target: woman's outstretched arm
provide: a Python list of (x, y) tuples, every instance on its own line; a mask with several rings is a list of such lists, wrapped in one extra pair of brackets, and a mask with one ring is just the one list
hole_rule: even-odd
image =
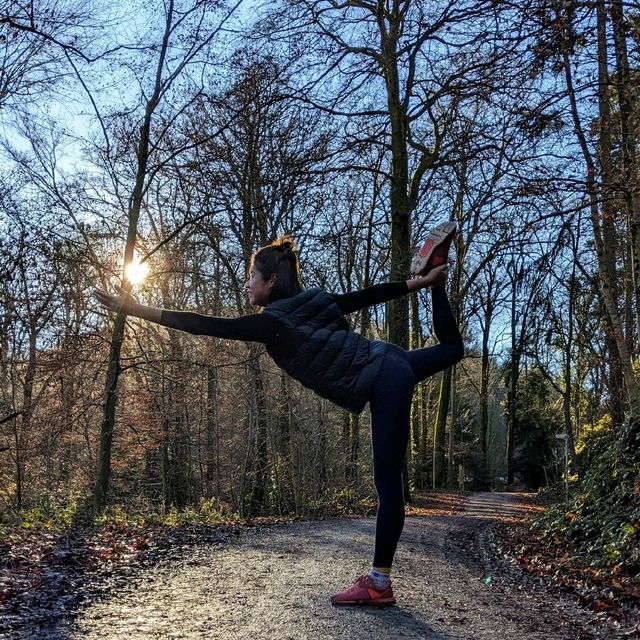
[(269, 315), (255, 314), (233, 318), (225, 318), (205, 315), (193, 312), (168, 310), (142, 305), (120, 287), (116, 285), (121, 295), (112, 295), (94, 288), (94, 295), (107, 309), (143, 319), (168, 327), (178, 329), (196, 335), (207, 335), (222, 338), (266, 343), (276, 338), (279, 328), (278, 320)]
[(197, 335), (206, 335), (221, 338), (266, 343), (270, 342), (276, 339), (280, 326), (279, 321), (272, 316), (264, 314), (253, 314), (232, 318), (225, 318), (205, 315), (193, 312), (166, 310), (162, 309), (159, 324)]

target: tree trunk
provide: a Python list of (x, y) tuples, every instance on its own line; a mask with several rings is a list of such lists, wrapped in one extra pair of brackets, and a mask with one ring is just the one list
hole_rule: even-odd
[(620, 122), (622, 166), (621, 184), (627, 213), (630, 235), (630, 244), (632, 260), (632, 279), (634, 286), (634, 301), (635, 329), (633, 345), (636, 349), (640, 330), (640, 199), (638, 195), (638, 179), (636, 149), (636, 132), (633, 99), (634, 84), (631, 79), (628, 58), (622, 0), (611, 0), (610, 10), (616, 61), (616, 80)]
[(360, 415), (350, 414), (350, 443), (349, 462), (351, 473), (350, 478), (357, 481), (358, 477), (358, 465), (360, 449)]
[(572, 396), (572, 372), (573, 338), (575, 310), (576, 280), (577, 240), (575, 240), (574, 251), (574, 259), (568, 288), (569, 304), (567, 313), (568, 319), (567, 340), (565, 348), (564, 365), (564, 373), (563, 408), (565, 427), (565, 434), (567, 438), (567, 445), (572, 466), (577, 470), (577, 458), (574, 441), (572, 414), (571, 410)]
[(455, 459), (456, 409), (457, 404), (456, 373), (456, 368), (454, 364), (451, 370), (450, 412), (451, 413), (448, 443), (447, 483), (450, 488), (455, 488), (457, 481), (457, 472), (454, 465)]
[(249, 515), (257, 515), (264, 508), (267, 489), (268, 444), (267, 446), (268, 426), (265, 390), (263, 376), (259, 361), (261, 346), (252, 344), (250, 348), (250, 365), (254, 386), (255, 410), (255, 451), (256, 451), (253, 469), (253, 483), (249, 507)]
[[(421, 400), (422, 394), (414, 391), (414, 395), (411, 408), (410, 433), (408, 445), (405, 457), (403, 461), (403, 490), (406, 503), (411, 503), (411, 484), (416, 485), (416, 464), (418, 456), (419, 446), (419, 442), (421, 431), (420, 426), (421, 412)], [(420, 297), (417, 293), (409, 298), (411, 314), (411, 321), (412, 329), (410, 335), (410, 345), (411, 349), (416, 349), (421, 348), (423, 341), (422, 329), (420, 324), (419, 315), (419, 307)], [(411, 478), (410, 469), (413, 468), (413, 478)]]
[(481, 375), (480, 398), (480, 424), (481, 446), (481, 463), (482, 483), (487, 489), (489, 485), (488, 452), (489, 416), (489, 377), (490, 371), (489, 342), (490, 330), (494, 304), (491, 298), (492, 292), (492, 282), (490, 282), (488, 296), (486, 303), (482, 329)]
[[(407, 139), (407, 117), (401, 100), (397, 53), (398, 24), (393, 24), (387, 33), (381, 27), (381, 50), (384, 63), (382, 69), (387, 91), (387, 104), (391, 127), (391, 186), (390, 190), (391, 206), (391, 261), (390, 276), (392, 281), (406, 279), (409, 272), (411, 243), (410, 222), (409, 181)], [(408, 298), (404, 296), (390, 302), (389, 341), (405, 349), (409, 347), (409, 315)]]
[(446, 424), (450, 401), (450, 396), (452, 377), (452, 369), (451, 367), (442, 372), (437, 414), (434, 426), (434, 434), (432, 482), (432, 489), (443, 488), (446, 480), (445, 453)]
[(360, 416), (344, 410), (343, 417), (343, 435), (345, 462), (345, 472), (344, 476), (346, 481), (349, 482), (356, 480), (358, 476), (358, 466), (360, 443)]
[(169, 487), (170, 503), (180, 508), (186, 506), (191, 501), (191, 466), (190, 443), (185, 403), (186, 393), (184, 381), (183, 355), (178, 335), (173, 331), (170, 335), (171, 349), (171, 360), (177, 363), (176, 374), (169, 379), (168, 392), (170, 400), (169, 408), (172, 430), (169, 435)]
[(292, 481), (295, 516), (301, 516), (303, 512), (304, 498), (304, 479), (303, 468), (301, 462), (301, 457), (299, 437), (299, 425), (292, 412), (288, 402), (288, 417), (290, 452), (290, 469)]
[(220, 479), (218, 460), (218, 371), (216, 367), (212, 366), (207, 366), (207, 376), (206, 419), (205, 460), (205, 495), (209, 498), (215, 495), (220, 496), (219, 477)]
[(303, 511), (304, 492), (303, 483), (303, 472), (301, 461), (299, 430), (299, 425), (293, 413), (291, 406), (290, 388), (291, 382), (290, 378), (283, 371), (281, 381), (282, 396), (281, 400), (283, 447), (283, 454), (288, 463), (288, 468), (290, 479), (294, 511), (297, 516), (301, 515)]
[(317, 500), (323, 497), (326, 493), (328, 482), (327, 447), (327, 426), (328, 428), (326, 413), (323, 402), (318, 399), (318, 428), (319, 432), (317, 450), (317, 481), (315, 487), (315, 491), (314, 498)]
[[(150, 151), (150, 133), (152, 117), (159, 102), (163, 87), (162, 74), (170, 36), (173, 16), (173, 0), (168, 1), (165, 29), (156, 71), (156, 79), (153, 93), (146, 104), (145, 114), (140, 131), (140, 137), (137, 148), (137, 164), (135, 184), (129, 200), (127, 237), (124, 255), (124, 265), (130, 264), (133, 260), (134, 251), (137, 235), (137, 227), (141, 209)], [(110, 353), (104, 395), (104, 409), (100, 432), (97, 475), (94, 491), (94, 503), (97, 510), (102, 510), (106, 504), (111, 468), (111, 454), (117, 397), (117, 390), (120, 371), (120, 355), (124, 336), (125, 316), (119, 312), (116, 317), (110, 343)], [(131, 291), (131, 283), (123, 276), (123, 288), (127, 293)]]
[[(452, 369), (450, 366), (442, 375), (436, 420), (434, 426), (433, 451), (432, 488), (443, 487), (446, 481), (445, 452), (445, 445), (447, 413), (449, 409), (452, 378)], [(464, 254), (458, 245), (456, 256), (457, 263), (454, 272), (450, 298), (451, 309), (456, 322), (460, 327), (460, 295), (462, 270), (461, 263)]]
[(348, 483), (351, 478), (350, 453), (350, 430), (351, 414), (346, 410), (342, 412), (342, 438), (344, 462), (344, 480)]
[(431, 486), (430, 477), (430, 462), (432, 458), (430, 454), (431, 450), (429, 437), (431, 430), (430, 428), (431, 424), (430, 415), (433, 404), (433, 395), (435, 387), (434, 382), (431, 378), (429, 381), (420, 385), (421, 407), (421, 436), (420, 438), (421, 444), (419, 456), (420, 480), (420, 487), (424, 490)]
[(598, 206), (596, 179), (596, 169), (586, 139), (579, 116), (573, 83), (571, 61), (566, 50), (563, 54), (563, 61), (567, 91), (575, 131), (586, 165), (586, 192), (589, 199), (589, 208), (595, 246), (598, 259), (599, 271), (599, 281), (602, 298), (609, 316), (625, 382), (625, 395), (631, 416), (635, 418), (640, 412), (640, 401), (639, 390), (632, 367), (631, 355), (627, 347), (616, 300), (613, 295), (610, 283), (614, 282), (617, 274), (609, 272), (609, 265), (611, 264), (610, 253), (614, 248), (605, 243), (603, 237)]
[(97, 461), (98, 465), (97, 476), (94, 492), (94, 502), (97, 510), (103, 509), (106, 504), (111, 470), (111, 456), (114, 424), (117, 401), (117, 388), (120, 371), (120, 355), (124, 332), (125, 316), (119, 313), (116, 317), (110, 345), (109, 361), (105, 386), (103, 405), (103, 416), (100, 431), (99, 451)]
[[(613, 299), (619, 300), (620, 296), (617, 278), (616, 259), (618, 244), (614, 220), (615, 208), (613, 202), (615, 191), (611, 152), (610, 82), (607, 63), (606, 8), (604, 3), (597, 3), (598, 78), (598, 95), (599, 117), (598, 129), (599, 145), (599, 158), (602, 188), (601, 196), (603, 244), (609, 248), (604, 257), (608, 274), (614, 276), (609, 283)], [(607, 384), (610, 408), (613, 424), (621, 424), (624, 420), (624, 382), (621, 363), (614, 336), (614, 329), (600, 294), (600, 305), (605, 323), (605, 343), (608, 355), (609, 373)]]
[(509, 371), (509, 381), (507, 395), (507, 413), (508, 417), (507, 432), (507, 449), (506, 453), (507, 465), (507, 482), (510, 486), (514, 481), (514, 472), (513, 468), (514, 458), (514, 441), (516, 418), (516, 408), (517, 386), (519, 375), (520, 353), (516, 338), (516, 306), (519, 278), (519, 274), (514, 274), (511, 283), (510, 325), (511, 347)]

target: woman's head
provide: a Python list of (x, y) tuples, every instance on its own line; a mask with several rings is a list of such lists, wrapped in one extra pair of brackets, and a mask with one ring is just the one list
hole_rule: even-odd
[(257, 250), (252, 257), (249, 272), (249, 278), (245, 286), (252, 305), (263, 306), (280, 299), (294, 296), (302, 291), (302, 287), (300, 283), (300, 269), (298, 255), (298, 249), (294, 240), (290, 235), (284, 235), (268, 245)]

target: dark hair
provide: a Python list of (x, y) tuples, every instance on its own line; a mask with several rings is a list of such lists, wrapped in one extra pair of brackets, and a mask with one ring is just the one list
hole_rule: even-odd
[(300, 268), (298, 256), (298, 248), (292, 236), (285, 234), (270, 244), (257, 250), (252, 256), (250, 268), (256, 268), (266, 281), (275, 274), (275, 281), (269, 296), (268, 303), (284, 298), (295, 296), (303, 290), (300, 281)]

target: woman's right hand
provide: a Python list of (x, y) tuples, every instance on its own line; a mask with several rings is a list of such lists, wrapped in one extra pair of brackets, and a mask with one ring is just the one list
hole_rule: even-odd
[(427, 275), (415, 277), (407, 281), (409, 291), (414, 291), (428, 287), (433, 287), (444, 286), (446, 283), (448, 272), (448, 265), (444, 264), (430, 270)]
[(101, 304), (109, 310), (117, 313), (121, 312), (127, 315), (135, 315), (139, 305), (133, 296), (118, 285), (114, 285), (115, 289), (119, 291), (119, 295), (110, 294), (96, 288), (93, 289), (93, 294)]

